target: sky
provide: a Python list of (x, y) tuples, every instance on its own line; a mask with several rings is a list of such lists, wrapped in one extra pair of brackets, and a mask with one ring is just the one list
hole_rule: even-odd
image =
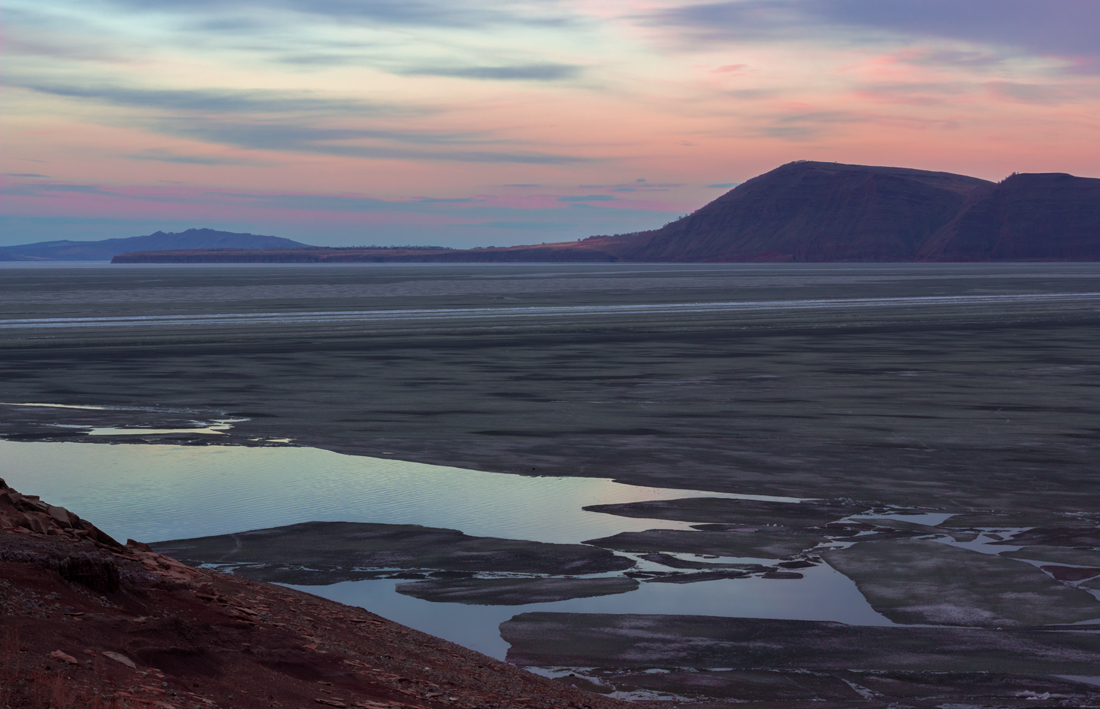
[(1100, 2), (1092, 0), (729, 0), (719, 2), (604, 0), (71, 0), (6, 0), (0, 10), (0, 245), (59, 239), (89, 240), (204, 227), (276, 235), (320, 245), (437, 245), (460, 247), (551, 242), (655, 228), (714, 199), (740, 182), (796, 159), (940, 169), (999, 181), (1013, 172), (1063, 172), (1100, 178)]

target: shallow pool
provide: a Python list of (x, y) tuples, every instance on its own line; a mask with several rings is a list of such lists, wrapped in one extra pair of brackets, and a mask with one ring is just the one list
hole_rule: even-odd
[(582, 510), (589, 505), (700, 496), (787, 500), (791, 499), (633, 486), (597, 478), (534, 477), (484, 472), (404, 461), (355, 456), (302, 447), (187, 446), (61, 442), (0, 442), (0, 474), (13, 487), (70, 509), (121, 540), (131, 538), (147, 542), (212, 535), (313, 521), (342, 521), (421, 525), (462, 530), (466, 534), (569, 544), (622, 532), (659, 528), (687, 529), (687, 523), (628, 518)]
[[(344, 455), (319, 449), (287, 446), (269, 447), (197, 446), (60, 442), (0, 442), (0, 474), (15, 488), (69, 508), (121, 540), (132, 538), (147, 542), (221, 534), (316, 520), (411, 524), (457, 529), (472, 535), (562, 543), (574, 543), (627, 531), (689, 528), (688, 523), (624, 517), (584, 511), (583, 506), (699, 496), (748, 498), (792, 502), (796, 499), (631, 486), (605, 479), (517, 476), (394, 460)], [(740, 578), (684, 583), (643, 582), (637, 590), (619, 595), (513, 606), (481, 606), (431, 602), (395, 593), (398, 580), (384, 579), (298, 587), (308, 592), (367, 609), (404, 624), (502, 659), (507, 649), (497, 626), (517, 613), (536, 610), (605, 613), (658, 613), (837, 621), (865, 625), (890, 624), (871, 608), (851, 580), (823, 564), (803, 570), (805, 579)], [(639, 559), (639, 568), (659, 567)], [(714, 562), (770, 560), (709, 559)]]

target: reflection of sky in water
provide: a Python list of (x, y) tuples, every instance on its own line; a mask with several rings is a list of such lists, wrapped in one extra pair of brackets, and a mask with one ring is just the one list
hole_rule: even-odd
[[(630, 486), (604, 479), (514, 476), (402, 461), (345, 455), (312, 448), (18, 442), (0, 441), (0, 474), (15, 488), (69, 508), (116, 537), (153, 541), (227, 533), (315, 520), (405, 523), (459, 529), (469, 534), (557, 542), (577, 542), (624, 531), (689, 528), (686, 523), (630, 518), (582, 511), (585, 505), (689, 497), (740, 497), (736, 495)], [(728, 579), (687, 584), (647, 583), (627, 594), (520, 606), (478, 606), (429, 602), (395, 593), (396, 580), (361, 581), (298, 588), (330, 599), (367, 608), (383, 616), (502, 659), (508, 647), (499, 635), (498, 624), (521, 612), (538, 610), (599, 613), (656, 613), (824, 620), (866, 625), (890, 624), (884, 617), (873, 611), (851, 581), (824, 564), (804, 570), (804, 580)], [(640, 566), (668, 570), (645, 561)], [(746, 496), (755, 499), (793, 499)]]
[(468, 534), (556, 542), (576, 542), (626, 531), (660, 528), (685, 529), (684, 523), (628, 518), (582, 511), (585, 505), (700, 496), (732, 497), (716, 493), (629, 486), (603, 479), (514, 476), (402, 461), (344, 455), (319, 449), (288, 447), (266, 448), (0, 441), (0, 474), (14, 488), (68, 508), (120, 539), (132, 538), (148, 542), (225, 533), (311, 521), (345, 521), (418, 524), (462, 530)]
[(689, 584), (645, 583), (636, 591), (625, 594), (519, 606), (480, 606), (430, 602), (395, 593), (394, 586), (407, 581), (385, 580), (345, 582), (326, 586), (291, 586), (300, 590), (347, 604), (364, 607), (387, 618), (501, 659), (509, 646), (499, 635), (499, 624), (520, 613), (537, 611), (626, 614), (673, 614), (834, 621), (857, 625), (891, 625), (890, 621), (873, 610), (850, 579), (823, 563), (816, 567), (798, 570), (806, 575), (804, 580), (779, 580), (756, 578), (716, 580)]

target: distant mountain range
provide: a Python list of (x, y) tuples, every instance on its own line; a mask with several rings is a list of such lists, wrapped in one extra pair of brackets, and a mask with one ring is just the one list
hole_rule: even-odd
[(109, 261), (116, 256), (125, 252), (232, 248), (239, 249), (287, 249), (308, 248), (306, 244), (279, 237), (219, 231), (208, 229), (190, 229), (179, 233), (167, 233), (159, 231), (149, 235), (96, 241), (51, 241), (13, 246), (0, 247), (0, 261)]
[(639, 262), (1018, 261), (1035, 260), (1100, 261), (1100, 180), (1058, 173), (1015, 174), (999, 183), (943, 172), (802, 161), (782, 166), (741, 185), (689, 215), (651, 231), (592, 237), (580, 241), (526, 246), (461, 250), (434, 248), (331, 248), (262, 244), (266, 248), (238, 243), (206, 246), (139, 246), (132, 240), (124, 240), (134, 252), (114, 257), (117, 263), (154, 262), (495, 262), (618, 261)]

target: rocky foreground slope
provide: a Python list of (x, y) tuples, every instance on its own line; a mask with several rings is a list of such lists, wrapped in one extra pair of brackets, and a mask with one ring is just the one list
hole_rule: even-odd
[(366, 709), (527, 707), (611, 709), (628, 705), (543, 678), (358, 609), (280, 587), (183, 565), (131, 540), (123, 545), (67, 510), (14, 491), (0, 479), (0, 708), (205, 709), (217, 707), (358, 707)]

